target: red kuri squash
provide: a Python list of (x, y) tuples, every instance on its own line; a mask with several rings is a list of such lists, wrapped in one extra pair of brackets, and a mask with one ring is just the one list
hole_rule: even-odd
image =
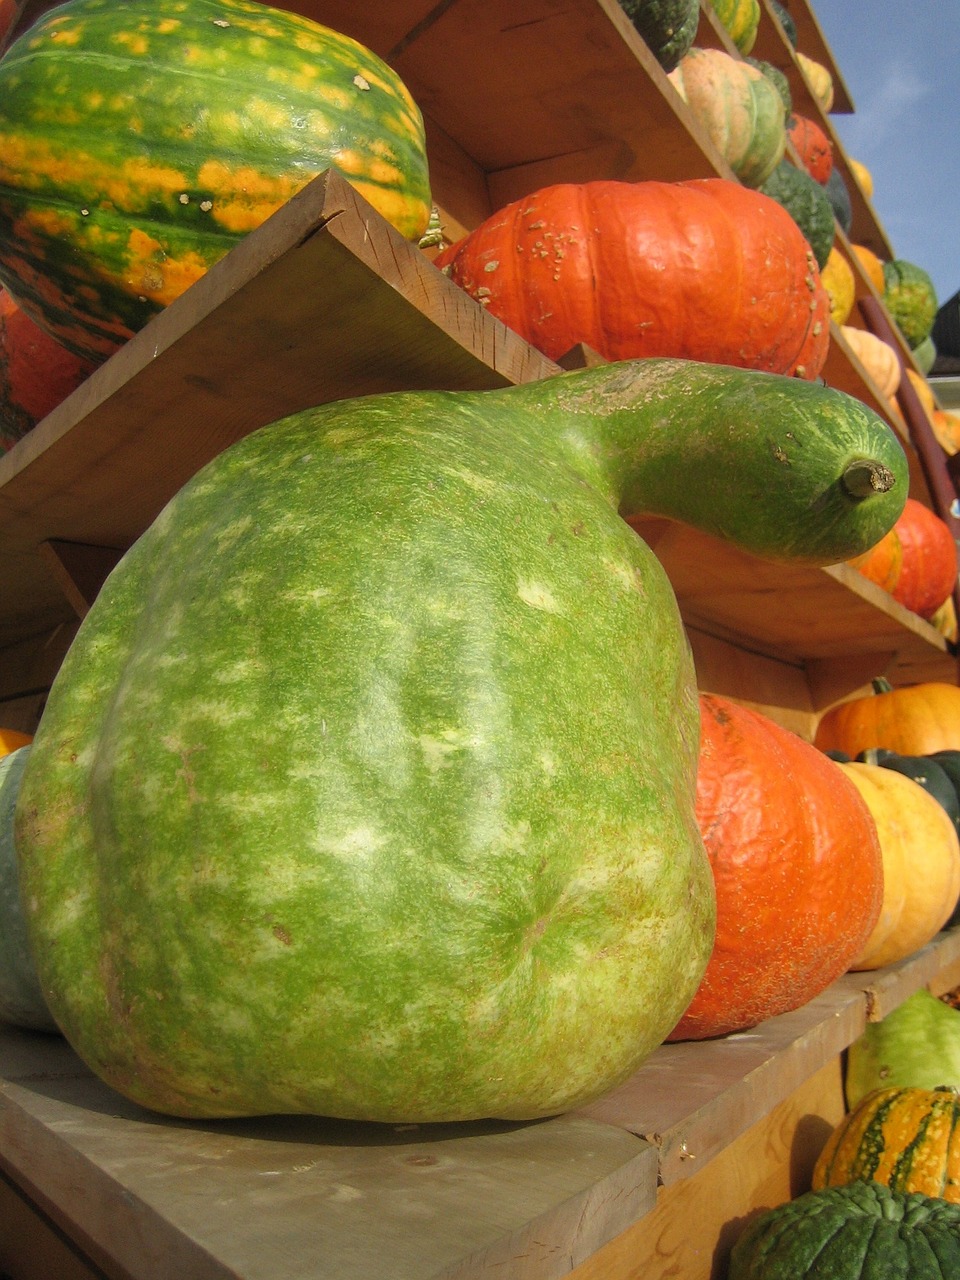
[(828, 352), (830, 304), (812, 250), (790, 214), (774, 199), (724, 179), (699, 179), (681, 183), (600, 181), (547, 187), (508, 205), (434, 260), (464, 290), (549, 357), (558, 358), (581, 342), (609, 360), (667, 356), (817, 378)]
[(876, 546), (851, 562), (865, 577), (881, 586), (906, 608), (929, 620), (951, 595), (957, 583), (958, 557), (956, 542), (947, 524), (925, 505), (908, 497), (903, 511), (893, 527)]
[(820, 183), (826, 183), (833, 168), (833, 149), (831, 141), (821, 126), (806, 116), (793, 114), (787, 123), (787, 135), (804, 167), (813, 179)]
[(865, 802), (837, 764), (796, 735), (761, 714), (716, 695), (702, 694), (696, 813), (714, 875), (717, 898), (717, 929), (713, 953), (698, 991), (670, 1039), (701, 1039), (742, 1029), (805, 1004), (848, 969), (874, 928), (882, 902), (882, 857), (875, 826)]

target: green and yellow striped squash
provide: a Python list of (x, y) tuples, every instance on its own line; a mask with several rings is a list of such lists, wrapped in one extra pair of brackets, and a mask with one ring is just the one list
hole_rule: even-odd
[(955, 1088), (943, 1086), (933, 1089), (893, 1086), (874, 1090), (863, 1097), (833, 1131), (818, 1158), (812, 1177), (813, 1190), (859, 1181), (878, 1182), (899, 1193), (920, 1193), (960, 1204), (960, 1095)]
[(247, 0), (73, 0), (47, 13), (0, 58), (0, 280), (41, 327), (79, 355), (103, 360), (317, 174), (334, 167), (406, 238), (418, 239), (429, 220), (430, 196), (422, 117), (405, 86), (388, 66), (356, 41), (303, 17)]

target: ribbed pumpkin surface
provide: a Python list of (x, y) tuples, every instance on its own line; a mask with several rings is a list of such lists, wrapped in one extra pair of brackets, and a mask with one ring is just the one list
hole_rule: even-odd
[(890, 1087), (869, 1093), (833, 1131), (818, 1159), (812, 1177), (813, 1189), (842, 1185), (858, 1180), (875, 1180), (897, 1192), (926, 1194), (960, 1204), (960, 1098), (955, 1090)]
[(355, 41), (297, 15), (244, 0), (165, 0), (119, 5), (112, 0), (75, 0), (48, 13), (10, 48), (0, 63), (0, 278), (44, 328), (80, 354), (103, 359), (319, 172), (334, 166), (407, 238), (421, 235), (429, 215), (430, 202), (421, 115), (402, 83), (384, 63)]
[(549, 186), (506, 206), (435, 259), (451, 279), (510, 327), (553, 359), (582, 342), (610, 360), (667, 356), (816, 378), (825, 363), (829, 344), (829, 300), (813, 252), (791, 216), (776, 201), (730, 180), (701, 179), (678, 183), (602, 181)]
[(883, 892), (883, 863), (873, 817), (858, 792), (836, 764), (805, 741), (759, 713), (712, 694), (700, 694), (701, 721), (696, 812), (717, 890), (717, 929), (713, 951), (700, 987), (670, 1039), (700, 1039), (741, 1030), (807, 1003), (844, 972), (861, 951), (879, 916)]

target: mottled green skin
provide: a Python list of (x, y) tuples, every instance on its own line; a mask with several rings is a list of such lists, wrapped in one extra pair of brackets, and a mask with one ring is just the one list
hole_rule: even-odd
[(414, 241), (425, 231), (431, 205), (422, 115), (403, 84), (384, 62), (357, 42), (300, 15), (248, 0), (154, 0), (119, 5), (115, 0), (71, 0), (39, 18), (0, 58), (0, 279), (43, 328), (80, 355), (102, 360), (313, 177), (331, 167), (339, 170), (389, 222)]
[(860, 1181), (839, 1187), (809, 1192), (756, 1218), (740, 1235), (731, 1253), (728, 1280), (955, 1280), (960, 1273), (960, 1206), (943, 1200), (916, 1194), (895, 1193), (880, 1183)]
[(700, 15), (700, 0), (620, 0), (621, 6), (665, 72), (673, 71), (693, 45), (698, 30)]
[(889, 493), (855, 506), (840, 499), (828, 454), (883, 457), (906, 489), (905, 458), (890, 430), (859, 403), (805, 382), (676, 360), (606, 366), (500, 392), (395, 394), (330, 405), (268, 426), (222, 454), (181, 491), (110, 576), (59, 672), (34, 743), (17, 810), (23, 893), (45, 994), (67, 1036), (90, 1066), (121, 1092), (162, 1111), (195, 1116), (301, 1111), (388, 1121), (537, 1117), (572, 1107), (617, 1085), (666, 1036), (693, 995), (712, 947), (713, 884), (693, 813), (698, 724), (694, 671), (672, 592), (656, 560), (616, 510), (700, 511), (716, 532), (735, 529), (800, 557), (837, 558), (874, 543), (903, 505)]
[(44, 1000), (28, 944), (27, 930), (21, 903), (16, 851), (14, 841), (14, 814), (23, 772), (31, 749), (28, 744), (0, 758), (0, 1021), (33, 1030), (56, 1031), (57, 1027)]
[(759, 190), (777, 201), (791, 214), (813, 250), (818, 266), (822, 270), (826, 263), (835, 240), (835, 220), (834, 209), (823, 185), (817, 182), (806, 172), (787, 160), (781, 160), (771, 175), (760, 184)]
[(884, 284), (883, 301), (910, 347), (915, 348), (925, 341), (931, 332), (937, 315), (938, 304), (935, 287), (929, 274), (922, 268), (907, 260), (896, 259), (883, 264)]

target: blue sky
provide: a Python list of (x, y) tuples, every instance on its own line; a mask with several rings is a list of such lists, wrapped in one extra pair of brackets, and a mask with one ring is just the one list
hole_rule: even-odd
[(811, 6), (856, 108), (854, 115), (834, 113), (830, 119), (847, 154), (865, 164), (874, 178), (873, 206), (897, 257), (914, 262), (930, 273), (941, 304), (960, 289), (960, 0), (811, 0)]

